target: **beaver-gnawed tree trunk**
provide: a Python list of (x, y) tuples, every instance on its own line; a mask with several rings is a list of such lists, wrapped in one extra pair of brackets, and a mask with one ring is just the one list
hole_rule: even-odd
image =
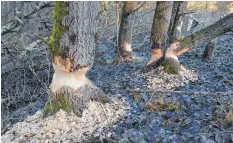
[(132, 37), (132, 35), (133, 13), (137, 4), (137, 2), (129, 2), (125, 1), (123, 6), (122, 11), (121, 20), (119, 30), (119, 38), (117, 50), (119, 58), (121, 58), (117, 60), (123, 61), (127, 61), (129, 62), (133, 60), (135, 55), (134, 54), (131, 47)]
[(94, 100), (103, 101), (106, 99), (103, 92), (96, 87), (87, 79), (85, 75), (88, 70), (92, 67), (94, 60), (94, 52), (96, 45), (95, 40), (96, 24), (96, 20), (99, 8), (99, 2), (55, 2), (55, 7), (53, 16), (54, 20), (53, 32), (50, 41), (47, 43), (51, 54), (53, 65), (55, 72), (53, 76), (51, 87), (52, 94), (50, 96), (50, 103), (44, 108), (54, 111), (61, 109), (65, 109), (66, 111), (70, 111), (73, 109), (74, 113), (80, 116), (82, 113), (83, 109), (90, 100)]
[(203, 43), (208, 42), (216, 37), (217, 37), (227, 32), (232, 31), (233, 31), (233, 13), (231, 13), (215, 23), (205, 28), (186, 37), (180, 40), (179, 39), (179, 44), (176, 42), (172, 44), (171, 45), (166, 52), (165, 59), (165, 68), (168, 73), (179, 73), (180, 67), (179, 61), (177, 56), (178, 56), (189, 51), (193, 49), (193, 47), (197, 47), (199, 44)]
[(216, 37), (217, 37), (225, 33), (233, 31), (233, 13), (231, 13), (215, 23), (205, 28), (186, 37), (182, 39), (171, 44), (169, 48), (167, 50), (165, 56), (165, 58), (163, 57), (151, 64), (146, 66), (142, 69), (135, 73), (145, 73), (157, 68), (163, 63), (165, 71), (168, 73), (178, 74), (180, 69), (180, 65), (178, 60), (178, 56), (191, 50), (195, 47), (202, 43), (208, 42)]
[(153, 23), (151, 31), (150, 47), (151, 57), (150, 61), (146, 64), (148, 65), (155, 62), (159, 59), (164, 56), (164, 52), (165, 46), (166, 38), (171, 17), (172, 9), (173, 2), (157, 2), (155, 11)]

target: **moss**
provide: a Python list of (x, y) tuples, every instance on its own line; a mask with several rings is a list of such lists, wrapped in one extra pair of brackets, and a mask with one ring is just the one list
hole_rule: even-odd
[(182, 36), (177, 39), (180, 41), (184, 40), (184, 37)]
[(54, 112), (56, 112), (60, 110), (61, 109), (69, 113), (72, 111), (72, 106), (69, 102), (64, 93), (61, 93), (55, 96), (57, 97), (56, 100), (57, 101), (55, 101), (50, 102), (52, 103), (46, 104), (45, 109), (45, 111)]
[(49, 49), (52, 55), (59, 55), (61, 51), (60, 50), (60, 46), (59, 42), (62, 37), (68, 29), (68, 27), (62, 24), (62, 22), (65, 16), (68, 15), (68, 11), (67, 4), (66, 2), (58, 1), (60, 2), (55, 2), (55, 7), (53, 15), (54, 22), (52, 35), (50, 41), (48, 43)]

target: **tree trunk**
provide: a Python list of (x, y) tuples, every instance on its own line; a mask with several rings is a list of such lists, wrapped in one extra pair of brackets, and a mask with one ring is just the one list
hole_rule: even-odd
[(231, 13), (215, 23), (195, 33), (184, 38), (179, 41), (180, 42), (179, 44), (176, 42), (172, 44), (171, 45), (166, 52), (165, 59), (166, 62), (165, 63), (170, 67), (166, 68), (169, 70), (166, 72), (170, 73), (170, 70), (175, 71), (173, 72), (178, 73), (180, 69), (178, 58), (177, 56), (178, 56), (189, 51), (193, 49), (193, 47), (197, 47), (199, 44), (207, 42), (227, 32), (232, 31), (233, 31), (233, 13)]
[(133, 22), (132, 17), (133, 19), (133, 13), (137, 4), (137, 2), (129, 2), (125, 1), (123, 6), (121, 19), (119, 31), (119, 38), (117, 52), (121, 61), (132, 61), (134, 58), (134, 54), (131, 47), (132, 37), (132, 26)]
[(94, 60), (94, 52), (96, 45), (94, 36), (96, 31), (96, 24), (97, 20), (96, 20), (99, 8), (99, 2), (55, 2), (55, 8), (53, 16), (54, 20), (53, 32), (50, 40), (48, 44), (52, 59), (53, 65), (55, 72), (53, 76), (51, 87), (52, 94), (51, 96), (51, 103), (47, 107), (47, 109), (56, 110), (63, 109), (68, 110), (72, 109), (76, 114), (80, 116), (84, 107), (91, 98), (93, 100), (103, 96), (104, 96), (104, 93), (93, 85), (85, 76), (86, 72), (92, 67)]
[(175, 29), (179, 20), (179, 17), (181, 16), (179, 16), (181, 4), (184, 3), (180, 1), (176, 1), (172, 3), (174, 4), (173, 5), (171, 18), (168, 32), (169, 42), (170, 43), (171, 43), (176, 39), (175, 36)]
[(202, 57), (204, 58), (202, 59), (209, 60), (213, 60), (211, 59), (215, 56), (214, 55), (216, 48), (216, 44), (217, 40), (215, 37), (215, 40), (211, 40), (206, 46)]
[(151, 58), (147, 65), (148, 65), (155, 62), (159, 59), (164, 56), (164, 51), (166, 40), (166, 38), (171, 17), (172, 9), (173, 2), (157, 2), (156, 8), (155, 11), (153, 23), (152, 27), (151, 32), (150, 46)]

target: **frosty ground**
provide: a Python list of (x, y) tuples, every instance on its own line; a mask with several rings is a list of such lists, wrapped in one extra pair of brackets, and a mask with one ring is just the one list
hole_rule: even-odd
[[(211, 93), (220, 92), (233, 92), (233, 87), (232, 83), (233, 77), (233, 35), (224, 35), (219, 38), (216, 53), (212, 61), (206, 61), (201, 58), (205, 46), (201, 46), (200, 50), (188, 53), (179, 58), (183, 67), (180, 75), (171, 75), (164, 73), (162, 66), (157, 69), (145, 74), (136, 75), (135, 72), (144, 66), (149, 59), (148, 40), (142, 48), (134, 50), (138, 58), (131, 64), (124, 63), (119, 65), (114, 64), (110, 57), (114, 57), (114, 49), (107, 47), (110, 45), (99, 45), (94, 66), (88, 73), (88, 77), (111, 98), (113, 102), (102, 105), (94, 101), (89, 103), (89, 108), (84, 111), (82, 118), (77, 117), (73, 114), (68, 114), (63, 111), (58, 112), (57, 114), (44, 119), (40, 118), (42, 110), (37, 111), (34, 115), (28, 117), (22, 122), (18, 122), (8, 131), (2, 137), (2, 142), (99, 142), (132, 142), (136, 143), (163, 142), (203, 142), (210, 143), (219, 142), (230, 143), (233, 139), (233, 127), (232, 120), (227, 120), (226, 117), (232, 107), (233, 95), (211, 95)], [(149, 89), (158, 90), (173, 90), (194, 92), (192, 94), (158, 93), (145, 92)], [(195, 92), (202, 92), (210, 92), (210, 95), (195, 94)], [(141, 89), (142, 93), (132, 92), (136, 89)], [(98, 58), (100, 54), (103, 58)]]

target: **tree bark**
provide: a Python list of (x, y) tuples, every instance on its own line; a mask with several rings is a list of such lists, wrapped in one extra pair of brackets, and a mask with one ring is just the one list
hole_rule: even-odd
[[(179, 44), (176, 42), (172, 44), (171, 44), (170, 48), (166, 51), (165, 60), (167, 64), (165, 65), (169, 65), (169, 70), (174, 69), (172, 70), (176, 72), (174, 73), (178, 73), (180, 69), (179, 64), (178, 57), (176, 57), (187, 52), (193, 49), (193, 47), (197, 47), (199, 44), (207, 42), (227, 32), (232, 31), (233, 31), (233, 13), (231, 13), (215, 23), (193, 34), (188, 36), (183, 39), (179, 40)], [(171, 72), (167, 71), (168, 72), (170, 73)]]
[(125, 1), (122, 10), (122, 12), (120, 25), (119, 32), (119, 38), (117, 50), (118, 50), (117, 52), (121, 61), (125, 61), (129, 62), (133, 60), (135, 55), (134, 54), (131, 47), (132, 37), (132, 35), (133, 13), (137, 4), (137, 2), (129, 2)]
[(215, 51), (216, 47), (215, 42), (211, 41), (206, 45), (202, 58), (203, 56), (203, 59), (210, 60), (213, 58)]
[(47, 106), (48, 109), (57, 110), (61, 108), (67, 110), (71, 107), (76, 114), (80, 116), (84, 107), (85, 107), (88, 101), (92, 99), (93, 100), (98, 98), (104, 96), (104, 93), (93, 85), (85, 76), (86, 72), (92, 67), (94, 60), (94, 52), (96, 45), (94, 36), (96, 31), (97, 21), (96, 20), (99, 8), (99, 2), (55, 2), (55, 8), (53, 16), (54, 20), (53, 32), (50, 41), (47, 43), (52, 57), (53, 66), (55, 71), (52, 81), (51, 88), (52, 93), (51, 98), (51, 104)]
[(171, 17), (172, 9), (173, 2), (157, 2), (156, 8), (155, 11), (153, 23), (152, 27), (151, 32), (150, 46), (151, 58), (147, 65), (148, 65), (155, 62), (159, 59), (164, 56), (164, 51), (166, 40), (166, 38)]
[(169, 42), (170, 43), (171, 43), (176, 39), (175, 36), (175, 29), (179, 20), (179, 17), (181, 16), (179, 16), (181, 4), (184, 3), (180, 1), (176, 1), (172, 3), (174, 4), (173, 5), (171, 18), (168, 32)]

